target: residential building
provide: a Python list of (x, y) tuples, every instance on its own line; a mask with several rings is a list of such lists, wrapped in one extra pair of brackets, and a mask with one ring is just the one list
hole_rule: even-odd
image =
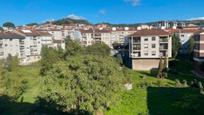
[(13, 32), (7, 32), (3, 31), (5, 32), (0, 32), (0, 59), (6, 59), (10, 53), (11, 56), (17, 56), (19, 58), (23, 58), (23, 56), (25, 51), (26, 50), (22, 49), (22, 46), (21, 41), (25, 39), (25, 37), (20, 35)]
[(144, 71), (153, 69), (158, 68), (160, 58), (167, 56), (168, 58), (171, 57), (172, 57), (172, 38), (169, 32), (159, 29), (152, 29), (148, 30), (139, 30), (133, 34), (129, 36), (129, 55), (132, 60), (132, 69), (136, 70), (140, 70)]
[(94, 42), (93, 34), (93, 30), (91, 29), (87, 30), (83, 30), (79, 31), (81, 32), (82, 40), (82, 42), (81, 42), (83, 46), (88, 46), (93, 44)]
[(195, 44), (194, 51), (194, 55), (193, 59), (197, 62), (202, 63), (200, 62), (204, 62), (204, 31), (203, 30), (195, 34)]
[(181, 48), (179, 52), (179, 53), (183, 55), (187, 55), (189, 52), (189, 40), (192, 39), (194, 38), (192, 38), (194, 34), (199, 30), (197, 29), (178, 29), (176, 33), (174, 34), (178, 37), (179, 37), (181, 44)]

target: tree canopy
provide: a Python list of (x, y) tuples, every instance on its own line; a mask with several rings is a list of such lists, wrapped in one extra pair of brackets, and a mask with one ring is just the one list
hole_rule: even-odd
[(172, 38), (172, 53), (173, 57), (176, 57), (178, 54), (179, 50), (181, 46), (181, 45), (179, 37), (174, 34)]
[(110, 56), (111, 51), (110, 50), (112, 49), (108, 48), (110, 47), (105, 44), (105, 43), (101, 42), (103, 43), (98, 43), (91, 45), (87, 47), (86, 48), (86, 54), (90, 54), (104, 56)]
[(14, 28), (15, 28), (15, 24), (11, 22), (5, 22), (3, 25), (3, 27)]
[(44, 82), (45, 88), (42, 93), (40, 97), (44, 99), (48, 102), (53, 102), (57, 104), (60, 110), (69, 112), (73, 110), (80, 112), (85, 110), (91, 113), (93, 113), (99, 110), (103, 110), (108, 108), (112, 102), (116, 99), (118, 93), (121, 89), (123, 74), (119, 67), (120, 67), (116, 60), (110, 57), (93, 56), (89, 55), (90, 56), (75, 56), (74, 58), (70, 58), (66, 61), (60, 61), (54, 64), (52, 69), (48, 73), (46, 77), (44, 77)]

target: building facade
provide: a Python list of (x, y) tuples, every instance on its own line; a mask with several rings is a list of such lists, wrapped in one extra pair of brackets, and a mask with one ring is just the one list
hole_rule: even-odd
[(144, 71), (153, 69), (158, 68), (160, 58), (163, 57), (167, 56), (168, 58), (171, 57), (172, 57), (172, 40), (171, 35), (167, 32), (163, 30), (157, 29), (153, 29), (149, 30), (140, 30), (129, 36), (129, 55), (132, 60), (132, 69), (136, 70), (140, 70)]
[(197, 62), (202, 63), (200, 62), (204, 62), (204, 31), (202, 31), (200, 32), (195, 34), (195, 41), (194, 54), (194, 58), (193, 59)]

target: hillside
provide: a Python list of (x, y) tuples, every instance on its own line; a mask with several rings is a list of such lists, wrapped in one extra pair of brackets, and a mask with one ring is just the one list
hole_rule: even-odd
[(60, 19), (52, 22), (53, 24), (60, 25), (73, 24), (92, 24), (90, 22), (84, 19), (76, 19), (66, 18), (62, 18), (64, 19)]

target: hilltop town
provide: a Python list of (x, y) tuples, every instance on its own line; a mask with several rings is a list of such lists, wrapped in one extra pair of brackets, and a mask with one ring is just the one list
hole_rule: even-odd
[(204, 87), (203, 89), (204, 77), (204, 29), (202, 25), (202, 21), (162, 21), (140, 24), (111, 24), (107, 23), (91, 24), (85, 20), (64, 19), (56, 21), (51, 21), (41, 24), (34, 23), (22, 26), (16, 26), (11, 22), (5, 22), (0, 29), (0, 110), (0, 114), (7, 115), (64, 115), (68, 114), (83, 115), (90, 115), (94, 114), (99, 115), (147, 115), (151, 114), (156, 115), (193, 115), (191, 114), (200, 115), (204, 114), (203, 108), (204, 98)]

